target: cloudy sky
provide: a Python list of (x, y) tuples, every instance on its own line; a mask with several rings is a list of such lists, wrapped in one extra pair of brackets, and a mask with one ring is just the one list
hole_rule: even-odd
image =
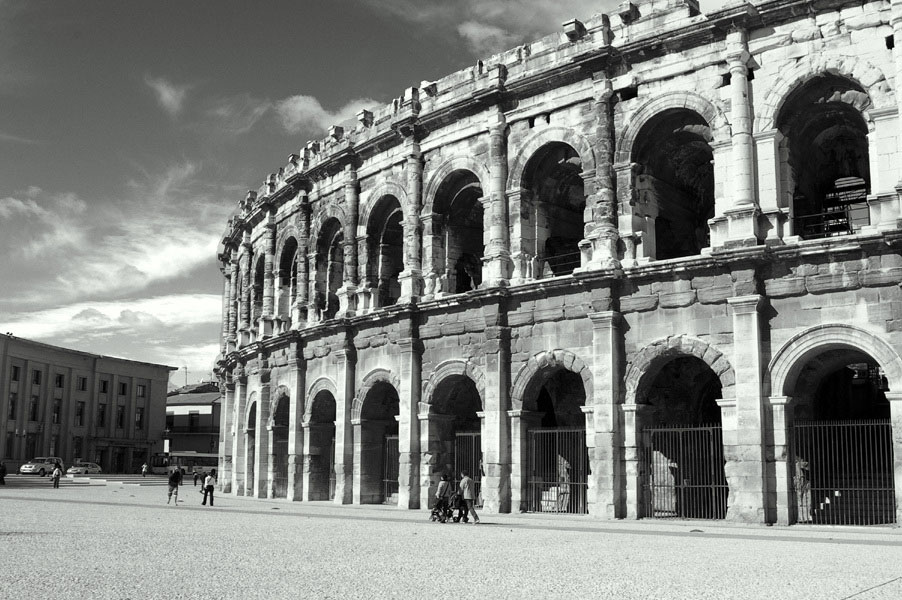
[(81, 0), (75, 3), (46, 0), (0, 0), (0, 257), (0, 332), (82, 350), (178, 367), (174, 381), (208, 379), (218, 350), (222, 281), (214, 251), (228, 215), (247, 189), (254, 189), (308, 139), (321, 136), (328, 126), (352, 116), (363, 106), (384, 104), (410, 86), (446, 75), (492, 53), (560, 29), (561, 22), (612, 9), (620, 0), (269, 0), (265, 3), (231, 0)]

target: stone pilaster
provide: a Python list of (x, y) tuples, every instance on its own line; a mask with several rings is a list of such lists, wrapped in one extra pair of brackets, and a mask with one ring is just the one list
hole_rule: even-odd
[(229, 320), (231, 297), (231, 280), (232, 274), (229, 267), (230, 263), (226, 261), (223, 266), (223, 282), (222, 305), (221, 324), (220, 347), (220, 355), (224, 356), (228, 352)]
[[(512, 456), (516, 457), (512, 450), (512, 431), (516, 432), (508, 418), (510, 369), (510, 329), (496, 324), (501, 314), (498, 307), (483, 306), (486, 323), (484, 348), (485, 366), (485, 388), (484, 409), (481, 418), (481, 439), (484, 475), (481, 488), (484, 510), (489, 513), (507, 513), (514, 509), (519, 510), (519, 500), (512, 504)], [(495, 311), (489, 312), (490, 307)]]
[(310, 233), (310, 208), (306, 191), (302, 190), (299, 194), (298, 199), (300, 208), (296, 220), (298, 231), (298, 251), (296, 256), (297, 266), (297, 291), (292, 316), (293, 329), (300, 329), (305, 327), (309, 318), (308, 309), (310, 295), (309, 280), (309, 270), (315, 270), (315, 264), (309, 263), (308, 258), (311, 246)]
[(508, 174), (508, 165), (505, 114), (498, 106), (490, 112), (489, 135), (489, 178), (487, 194), (487, 200), (484, 204), (484, 230), (487, 234), (488, 243), (485, 248), (483, 275), (483, 287), (494, 287), (506, 285), (510, 276), (510, 265), (509, 230), (507, 222), (507, 199), (505, 195), (506, 182)]
[(268, 491), (271, 487), (270, 455), (269, 451), (270, 445), (270, 433), (269, 426), (271, 406), (271, 387), (268, 369), (264, 369), (260, 375), (261, 382), (256, 412), (255, 439), (254, 472), (254, 490), (252, 494), (258, 498), (265, 498), (269, 497)]
[(353, 478), (355, 470), (355, 458), (354, 451), (355, 439), (352, 434), (351, 410), (354, 398), (355, 356), (352, 350), (346, 349), (341, 349), (335, 352), (336, 360), (336, 388), (335, 455), (335, 468), (336, 484), (334, 503), (339, 504), (347, 504), (352, 502), (352, 493), (356, 494), (353, 484)]
[(762, 392), (762, 353), (761, 330), (759, 310), (762, 304), (762, 296), (751, 295), (727, 299), (733, 318), (733, 354), (731, 362), (735, 376), (735, 397), (721, 400), (724, 455), (725, 462), (724, 471), (730, 488), (727, 517), (731, 520), (752, 523), (762, 523), (766, 521), (765, 455), (764, 450), (764, 416)]
[(649, 406), (640, 404), (624, 404), (619, 407), (622, 416), (623, 448), (623, 460), (625, 491), (625, 519), (637, 519), (645, 516), (644, 511), (645, 486), (647, 474), (641, 460), (642, 431), (650, 414)]
[(246, 416), (247, 380), (243, 365), (237, 364), (233, 372), (233, 378), (235, 382), (235, 391), (236, 400), (234, 404), (234, 425), (230, 433), (233, 450), (232, 490), (238, 495), (245, 495), (245, 475), (246, 463), (245, 458), (246, 448), (245, 429), (247, 425), (245, 421)]
[(411, 135), (406, 143), (407, 206), (405, 212), (405, 220), (403, 224), (404, 236), (403, 250), (404, 256), (404, 269), (399, 276), (399, 280), (401, 287), (401, 294), (398, 304), (402, 304), (417, 300), (422, 293), (422, 275), (421, 268), (422, 234), (420, 219), (420, 213), (422, 205), (423, 169), (423, 160), (419, 145)]
[(452, 457), (446, 453), (443, 442), (443, 434), (453, 431), (454, 416), (439, 414), (431, 411), (431, 406), (421, 402), (418, 416), (421, 452), (420, 465), (420, 506), (424, 508), (431, 508), (434, 504), (434, 495), (441, 476), (446, 470), (446, 465), (450, 462)]
[(304, 454), (306, 446), (305, 435), (306, 431), (302, 426), (306, 404), (305, 392), (306, 388), (306, 364), (303, 358), (303, 348), (298, 344), (292, 349), (295, 358), (292, 366), (294, 385), (291, 397), (289, 416), (288, 447), (287, 446), (288, 461), (287, 500), (301, 500), (304, 496), (305, 483), (304, 478)]
[(223, 493), (230, 493), (233, 489), (233, 481), (232, 476), (234, 451), (234, 436), (236, 401), (236, 387), (233, 376), (225, 382), (223, 403), (221, 407), (219, 463), (218, 482), (219, 490)]
[(237, 344), (238, 316), (238, 311), (240, 300), (238, 294), (240, 284), (239, 279), (240, 275), (238, 258), (235, 251), (230, 254), (230, 293), (229, 314), (228, 316), (229, 322), (227, 338), (227, 353), (236, 350)]
[(593, 516), (610, 519), (623, 517), (621, 491), (623, 478), (619, 434), (620, 371), (623, 358), (622, 347), (621, 318), (619, 312), (607, 311), (589, 314), (593, 329), (593, 377), (594, 397), (586, 399), (587, 409), (593, 409), (586, 416), (591, 478), (589, 482), (590, 493), (594, 490), (594, 498), (590, 500), (589, 511)]
[(318, 275), (316, 266), (317, 256), (315, 249), (315, 241), (312, 243), (313, 251), (307, 254), (308, 274), (308, 280), (307, 284), (308, 290), (308, 306), (307, 325), (314, 325), (318, 323), (322, 320), (323, 309), (321, 309), (318, 302), (317, 285), (317, 279)]
[(267, 216), (267, 223), (264, 230), (264, 266), (263, 299), (261, 321), (258, 325), (258, 339), (271, 337), (273, 333), (274, 301), (275, 297), (274, 288), (275, 238), (275, 222), (274, 209), (271, 209)]
[(357, 234), (359, 215), (359, 192), (357, 172), (353, 165), (348, 164), (345, 168), (345, 181), (344, 185), (345, 203), (347, 210), (347, 218), (344, 224), (344, 269), (342, 286), (335, 292), (339, 299), (339, 316), (354, 316), (356, 312), (356, 294), (358, 279), (358, 259)]
[(421, 342), (413, 336), (398, 340), (400, 350), (399, 393), (399, 479), (398, 508), (420, 508), (420, 429), (418, 415), (418, 410), (421, 393)]
[[(891, 0), (891, 13), (890, 20), (893, 31), (894, 46), (892, 52), (895, 74), (894, 82), (902, 81), (902, 0)], [(896, 152), (898, 158), (898, 153), (902, 152), (902, 91), (897, 84), (895, 87), (897, 114), (897, 127), (901, 130), (896, 134), (900, 136), (897, 140)], [(902, 195), (902, 171), (899, 172), (900, 178), (895, 187), (898, 192)], [(872, 162), (875, 157), (871, 157)], [(894, 162), (899, 162), (897, 158)]]
[(785, 396), (771, 396), (769, 399), (770, 415), (769, 432), (770, 436), (769, 443), (770, 449), (767, 454), (767, 522), (775, 523), (779, 525), (789, 525), (797, 521), (797, 504), (792, 483), (793, 471), (791, 461), (790, 435), (792, 398)]
[(789, 214), (789, 202), (783, 189), (782, 173), (781, 146), (783, 135), (778, 129), (773, 129), (754, 134), (755, 152), (757, 164), (757, 182), (759, 206), (765, 221), (763, 234), (765, 243), (770, 245), (781, 244), (786, 236), (791, 233), (788, 226)]
[(890, 403), (890, 415), (892, 431), (892, 440), (894, 463), (893, 465), (895, 488), (896, 523), (902, 523), (902, 393), (898, 392), (886, 392), (885, 394), (887, 399)]
[(246, 230), (243, 235), (242, 249), (240, 257), (240, 268), (243, 281), (242, 288), (239, 326), (238, 330), (239, 336), (238, 347), (246, 346), (251, 340), (250, 336), (251, 320), (252, 298), (252, 275), (251, 270), (252, 260), (252, 245), (250, 241), (250, 233)]
[(510, 422), (510, 450), (511, 454), (510, 479), (511, 511), (524, 512), (528, 510), (528, 496), (529, 466), (528, 454), (529, 448), (529, 430), (538, 426), (541, 421), (541, 414), (524, 410), (516, 409), (507, 412)]

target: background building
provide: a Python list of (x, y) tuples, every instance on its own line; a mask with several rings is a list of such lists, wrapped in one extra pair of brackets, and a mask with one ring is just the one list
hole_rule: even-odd
[(754, 522), (884, 523), (897, 521), (902, 505), (902, 230), (900, 226), (902, 1), (737, 2), (704, 16), (692, 0), (623, 2), (616, 13), (565, 23), (560, 33), (480, 61), (473, 67), (404, 91), (389, 106), (359, 113), (357, 122), (332, 127), (327, 138), (310, 142), (241, 201), (224, 234), (220, 255), (225, 280), (220, 375), (224, 383), (220, 477), (223, 490), (246, 495), (351, 503), (390, 502), (402, 508), (426, 508), (442, 473), (466, 468), (478, 476), (486, 511), (586, 512), (604, 518), (686, 517)]
[(202, 453), (218, 453), (220, 427), (221, 397), (218, 382), (202, 382), (197, 384), (188, 385), (169, 393), (166, 402), (166, 424), (164, 436), (169, 442), (169, 452), (181, 452), (190, 451)]
[(58, 456), (69, 466), (78, 460), (96, 462), (108, 473), (137, 472), (145, 461), (149, 462), (153, 453), (162, 451), (165, 420), (167, 381), (172, 367), (103, 356), (58, 347), (6, 335), (0, 337), (0, 406), (6, 425), (0, 428), (0, 449), (11, 473), (20, 464), (36, 456)]

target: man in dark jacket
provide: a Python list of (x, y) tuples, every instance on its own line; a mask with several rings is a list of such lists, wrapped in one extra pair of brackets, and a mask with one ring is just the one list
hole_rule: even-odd
[(178, 488), (182, 481), (181, 469), (175, 468), (170, 474), (168, 481), (168, 495), (167, 504), (169, 504), (174, 494), (175, 497), (175, 504), (177, 507), (178, 499)]

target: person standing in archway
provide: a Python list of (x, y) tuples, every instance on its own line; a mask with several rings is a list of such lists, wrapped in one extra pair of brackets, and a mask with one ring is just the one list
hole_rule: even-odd
[(460, 489), (462, 499), (466, 506), (468, 514), (472, 514), (474, 520), (474, 524), (479, 524), (480, 522), (478, 515), (475, 510), (475, 502), (476, 498), (475, 489), (475, 483), (472, 478), (470, 478), (467, 471), (461, 471), (461, 480), (459, 484), (459, 491)]

